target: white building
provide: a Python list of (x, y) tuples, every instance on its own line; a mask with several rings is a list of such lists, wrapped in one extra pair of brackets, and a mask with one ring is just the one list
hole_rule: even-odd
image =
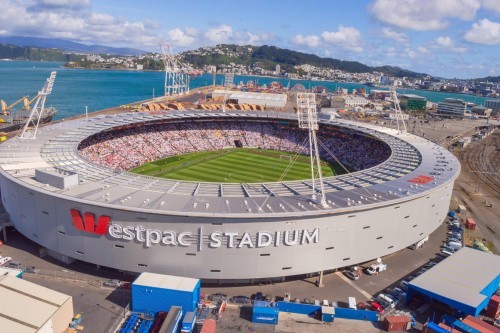
[(467, 105), (463, 100), (459, 99), (449, 98), (447, 98), (443, 101), (438, 103), (437, 110), (437, 114), (442, 114), (458, 116), (464, 117), (467, 113)]

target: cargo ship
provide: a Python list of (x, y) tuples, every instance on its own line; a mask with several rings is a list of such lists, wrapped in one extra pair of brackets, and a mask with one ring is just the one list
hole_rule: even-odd
[[(11, 132), (22, 128), (25, 124), (29, 117), (30, 112), (23, 109), (17, 109), (15, 110), (11, 110), (6, 114), (0, 114), (0, 132)], [(47, 107), (49, 108), (44, 108), (42, 116), (40, 120), (40, 124), (50, 123), (55, 115), (57, 111), (54, 107)], [(38, 119), (37, 115), (35, 114), (32, 120), (33, 123), (36, 123)]]

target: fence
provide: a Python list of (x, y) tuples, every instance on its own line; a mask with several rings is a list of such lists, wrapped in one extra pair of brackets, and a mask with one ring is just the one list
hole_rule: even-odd
[(116, 319), (115, 321), (108, 325), (108, 326), (104, 332), (109, 333), (115, 333), (118, 329), (123, 323), (128, 315), (130, 315), (130, 303), (127, 304), (127, 305)]
[(278, 305), (279, 311), (284, 312), (288, 312), (300, 314), (304, 314), (310, 316), (312, 316), (319, 315), (321, 311), (321, 306), (304, 304), (289, 302), (278, 302)]
[(104, 282), (110, 280), (108, 279), (99, 278), (94, 276), (76, 272), (67, 270), (53, 270), (39, 269), (37, 268), (35, 272), (30, 272), (25, 270), (23, 274), (37, 276), (41, 278), (52, 279), (60, 279), (69, 281), (82, 282), (87, 283), (96, 287), (102, 287)]
[(335, 318), (339, 318), (370, 321), (374, 322), (379, 321), (379, 316), (378, 312), (366, 310), (356, 310), (348, 308), (335, 308)]

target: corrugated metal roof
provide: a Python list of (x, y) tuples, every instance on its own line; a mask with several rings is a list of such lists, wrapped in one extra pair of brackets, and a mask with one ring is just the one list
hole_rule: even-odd
[(5, 276), (0, 279), (0, 319), (0, 326), (4, 332), (17, 332), (21, 333), (28, 332), (35, 332), (47, 322), (63, 303), (67, 301), (71, 296), (66, 295), (18, 278), (9, 276)]
[(165, 289), (170, 289), (189, 292), (193, 291), (199, 282), (199, 279), (197, 279), (167, 275), (144, 272), (132, 283), (135, 285), (137, 285), (153, 287)]
[(475, 308), (487, 297), (481, 293), (487, 286), (500, 276), (500, 256), (484, 252), (470, 248), (463, 248), (454, 254), (416, 278), (409, 283), (410, 286), (414, 286), (435, 294)]

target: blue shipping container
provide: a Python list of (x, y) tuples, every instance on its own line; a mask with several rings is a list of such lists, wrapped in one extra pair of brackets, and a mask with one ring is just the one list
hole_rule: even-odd
[(182, 322), (181, 331), (183, 333), (191, 333), (193, 330), (195, 325), (196, 319), (196, 314), (193, 312), (187, 312)]
[(278, 322), (278, 318), (279, 312), (278, 308), (272, 307), (253, 307), (252, 322), (256, 323), (273, 324), (277, 324)]

